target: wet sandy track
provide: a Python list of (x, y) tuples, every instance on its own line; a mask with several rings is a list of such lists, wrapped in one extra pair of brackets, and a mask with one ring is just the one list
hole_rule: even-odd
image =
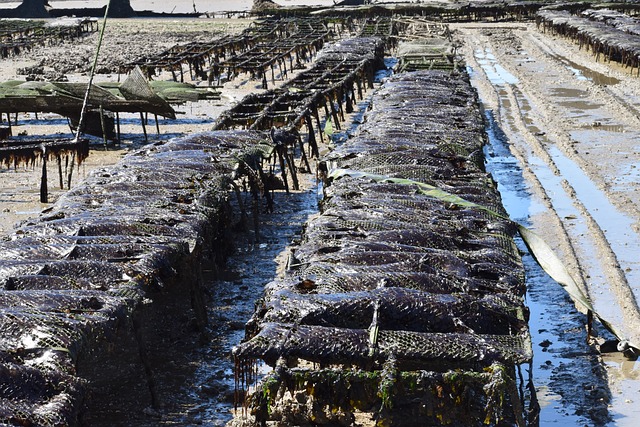
[[(632, 341), (639, 342), (640, 316), (636, 301), (640, 296), (639, 281), (638, 194), (639, 188), (637, 167), (640, 161), (636, 148), (640, 126), (638, 115), (640, 85), (637, 78), (613, 64), (596, 63), (590, 53), (581, 51), (571, 41), (540, 33), (533, 24), (480, 26), (476, 24), (456, 26), (465, 42), (464, 53), (483, 104), (495, 121), (494, 126), (516, 160), (512, 168), (522, 181), (520, 195), (514, 190), (515, 176), (496, 177), (503, 191), (516, 198), (509, 213), (515, 218), (527, 222), (559, 252), (577, 281), (589, 295), (598, 311)], [(616, 355), (600, 356), (585, 346), (584, 317), (573, 310), (569, 301), (545, 286), (555, 286), (532, 265), (529, 270), (530, 304), (532, 308), (531, 329), (536, 350), (542, 350), (534, 361), (534, 378), (543, 409), (541, 416), (544, 425), (554, 422), (560, 425), (600, 424), (631, 425), (638, 412), (633, 402), (640, 387), (637, 377), (637, 365)]]

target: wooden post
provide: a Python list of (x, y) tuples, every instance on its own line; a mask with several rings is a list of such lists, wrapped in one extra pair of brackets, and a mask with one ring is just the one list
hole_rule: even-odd
[(106, 123), (105, 125), (104, 114), (104, 110), (102, 105), (100, 105), (99, 109), (100, 119), (103, 137), (103, 141), (105, 148), (107, 145), (106, 125)]
[(297, 137), (299, 144), (301, 155), (302, 160), (306, 166), (306, 169), (311, 173), (311, 169), (308, 160), (307, 156), (304, 149), (304, 144), (301, 135), (297, 132)]
[(147, 133), (143, 112), (140, 112), (140, 117), (143, 130), (145, 141), (146, 142), (148, 142), (148, 138)]
[(120, 123), (119, 112), (116, 112), (116, 116), (117, 132), (117, 141), (119, 145), (121, 142), (121, 130)]
[[(291, 154), (285, 153), (286, 157), (291, 176), (293, 184), (294, 190), (299, 190), (299, 185), (295, 168), (294, 156)], [(287, 150), (286, 146), (284, 150)]]
[(310, 156), (318, 158), (319, 156), (317, 141), (315, 137), (315, 131), (313, 127), (312, 122), (311, 113), (305, 116), (305, 121), (307, 125), (308, 131), (308, 142), (310, 146)]
[(40, 191), (40, 203), (48, 203), (48, 198), (47, 167), (47, 158), (46, 149), (43, 143), (42, 148), (42, 173)]
[(334, 126), (336, 130), (341, 130), (340, 124), (340, 120), (338, 116), (338, 112), (335, 109), (335, 105), (334, 107), (332, 96), (328, 99), (328, 100), (330, 108), (330, 113), (333, 118), (333, 126)]
[(64, 182), (63, 178), (62, 165), (61, 157), (59, 154), (57, 157), (58, 173), (59, 177), (59, 181), (60, 189), (63, 190), (64, 188)]
[[(276, 150), (279, 161), (283, 183), (284, 184), (286, 193), (289, 193), (289, 188), (287, 178), (286, 167), (285, 162), (286, 150), (286, 146), (282, 145), (278, 145), (277, 147), (276, 145)], [(285, 151), (285, 153), (282, 152)]]
[[(317, 127), (319, 134), (321, 143), (325, 142), (324, 141), (324, 133), (321, 124), (319, 113), (317, 108), (315, 108), (314, 113), (316, 121)], [(326, 110), (326, 106), (325, 104), (325, 108)]]
[(75, 162), (76, 153), (77, 152), (73, 151), (68, 173), (67, 178), (67, 188), (70, 189), (71, 187), (71, 183), (74, 166)]
[(348, 87), (346, 87), (346, 90), (343, 90), (346, 104), (345, 110), (346, 108), (346, 113), (351, 114), (354, 110), (351, 95), (352, 91), (352, 87), (350, 91)]

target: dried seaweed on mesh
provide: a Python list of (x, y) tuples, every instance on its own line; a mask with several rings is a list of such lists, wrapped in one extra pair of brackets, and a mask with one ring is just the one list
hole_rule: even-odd
[(16, 275), (7, 277), (0, 279), (0, 284), (4, 290), (17, 290), (88, 290), (96, 288), (89, 280), (83, 278), (69, 277), (63, 277), (48, 275), (34, 274), (36, 275)]
[(304, 264), (315, 262), (333, 262), (330, 260), (337, 260), (344, 264), (358, 263), (359, 253), (363, 259), (378, 258), (367, 265), (374, 265), (397, 261), (399, 257), (404, 257), (408, 263), (412, 263), (417, 258), (421, 264), (438, 265), (437, 259), (442, 259), (441, 253), (453, 254), (473, 268), (479, 264), (486, 264), (495, 265), (497, 269), (503, 266), (510, 268), (519, 268), (520, 260), (516, 258), (514, 253), (505, 253), (501, 248), (493, 246), (478, 247), (471, 244), (452, 245), (448, 248), (440, 248), (421, 246), (400, 245), (394, 242), (386, 243), (382, 241), (373, 242), (360, 240), (351, 240), (347, 239), (333, 240), (327, 242), (317, 239), (311, 239), (295, 248), (295, 255), (297, 262)]
[(521, 301), (516, 301), (513, 297), (488, 295), (480, 297), (460, 293), (454, 294), (431, 293), (415, 290), (392, 287), (381, 287), (370, 291), (339, 293), (328, 295), (301, 294), (292, 289), (285, 289), (271, 294), (261, 321), (266, 322), (279, 322), (354, 329), (365, 329), (369, 327), (373, 318), (377, 316), (378, 327), (387, 330), (401, 330), (421, 332), (473, 332), (481, 334), (495, 334), (504, 335), (517, 333), (526, 329), (522, 312), (517, 308)]
[[(344, 187), (345, 193), (338, 195), (334, 190), (332, 198), (323, 201), (323, 209), (326, 215), (314, 219), (308, 223), (303, 242), (346, 241), (362, 241), (405, 246), (421, 246), (439, 249), (462, 250), (476, 250), (490, 248), (500, 248), (504, 253), (519, 259), (518, 251), (508, 233), (502, 233), (486, 230), (491, 222), (486, 215), (478, 215), (473, 210), (453, 210), (445, 208), (440, 202), (428, 199), (414, 199), (390, 197), (374, 198), (351, 191), (353, 187)], [(382, 211), (387, 218), (400, 217), (407, 211), (411, 211), (416, 216), (409, 216), (404, 228), (381, 230), (369, 230), (359, 227), (349, 227), (355, 221), (346, 221), (345, 218), (359, 219), (358, 215), (352, 215), (356, 209), (374, 213)], [(430, 216), (421, 221), (420, 212), (430, 212)], [(430, 230), (423, 226), (424, 221), (429, 221)], [(452, 227), (456, 232), (446, 234)], [(327, 215), (328, 211), (336, 214)]]
[[(67, 235), (74, 236), (105, 236), (118, 235), (171, 237), (180, 238), (185, 241), (190, 241), (195, 238), (190, 236), (198, 236), (198, 231), (202, 229), (204, 224), (179, 223), (175, 224), (164, 224), (159, 219), (156, 224), (148, 218), (135, 218), (129, 220), (120, 218), (103, 218), (101, 223), (100, 217), (96, 216), (92, 218), (69, 218), (28, 224), (20, 228), (18, 232), (24, 235), (33, 236)], [(172, 221), (167, 215), (166, 220)]]
[[(315, 242), (319, 245), (325, 245), (330, 246), (350, 244), (375, 245), (374, 247), (393, 247), (410, 251), (418, 251), (422, 248), (426, 247), (438, 249), (453, 250), (461, 248), (466, 243), (459, 243), (459, 240), (454, 237), (444, 236), (440, 233), (423, 229), (419, 230), (409, 228), (401, 230), (344, 230), (340, 232), (333, 230), (317, 227), (304, 234), (304, 242)], [(299, 247), (295, 251), (301, 251)]]
[(130, 277), (126, 274), (126, 269), (117, 264), (109, 262), (89, 260), (63, 260), (59, 261), (46, 263), (40, 274), (71, 278), (80, 277), (85, 279), (91, 283), (95, 288), (107, 288), (117, 283), (128, 281)]
[[(87, 289), (95, 289), (105, 287), (128, 280), (127, 271), (123, 268), (111, 263), (96, 261), (34, 260), (30, 261), (0, 261), (0, 284), (6, 289), (34, 289), (34, 286), (42, 285), (44, 289), (64, 289), (53, 287), (56, 285), (75, 284)], [(56, 279), (46, 279), (50, 276), (56, 277)], [(128, 270), (129, 274), (136, 270)]]
[[(374, 264), (367, 264), (363, 262), (354, 262), (346, 264), (333, 262), (325, 262), (315, 261), (308, 265), (304, 265), (295, 273), (299, 276), (311, 278), (322, 275), (333, 274), (338, 276), (352, 274), (417, 273), (426, 273), (432, 277), (441, 277), (448, 278), (453, 282), (461, 280), (457, 288), (464, 289), (470, 279), (495, 282), (491, 285), (484, 286), (489, 289), (503, 289), (508, 292), (521, 293), (524, 289), (522, 273), (518, 270), (514, 270), (515, 265), (495, 265), (489, 262), (470, 265), (457, 257), (433, 253), (426, 257), (413, 257), (412, 262), (397, 261), (393, 262), (382, 262), (378, 261)], [(357, 260), (367, 260), (373, 257), (358, 257)], [(370, 288), (378, 285), (374, 283), (369, 283)]]
[(502, 233), (509, 236), (513, 234), (513, 227), (496, 220), (488, 214), (469, 209), (451, 210), (450, 215), (447, 209), (443, 209), (432, 216), (412, 215), (409, 211), (401, 209), (390, 210), (386, 211), (373, 209), (369, 210), (359, 209), (347, 211), (330, 208), (324, 215), (308, 224), (309, 234), (324, 233), (335, 233), (336, 236), (344, 233), (367, 234), (374, 232), (391, 231), (402, 232), (406, 230), (448, 233), (453, 235), (448, 238), (466, 237), (483, 233)]
[(73, 244), (67, 243), (58, 244), (54, 243), (49, 244), (35, 240), (25, 238), (17, 240), (4, 242), (0, 242), (0, 251), (3, 260), (52, 260), (61, 259), (67, 256), (74, 248)]
[(240, 358), (261, 358), (274, 367), (277, 359), (293, 357), (317, 363), (365, 366), (380, 366), (390, 357), (397, 358), (400, 369), (433, 369), (440, 370), (447, 367), (462, 367), (487, 366), (496, 361), (517, 364), (527, 362), (531, 357), (526, 335), (500, 335), (465, 333), (427, 333), (408, 331), (392, 331), (379, 329), (375, 343), (370, 343), (370, 331), (366, 329), (354, 329), (301, 325), (289, 325), (281, 323), (268, 323), (263, 326), (257, 335), (234, 349), (234, 356)]
[(0, 278), (5, 278), (18, 275), (25, 275), (40, 274), (47, 261), (45, 260), (40, 261), (34, 260), (0, 260)]
[(397, 146), (386, 150), (376, 149), (374, 153), (365, 153), (351, 149), (351, 144), (346, 144), (346, 148), (340, 151), (337, 151), (330, 157), (336, 159), (331, 165), (332, 167), (362, 170), (362, 168), (385, 167), (391, 168), (404, 166), (409, 167), (421, 167), (429, 168), (435, 171), (452, 170), (456, 170), (463, 175), (466, 170), (466, 158), (442, 151), (437, 146), (429, 147), (425, 147), (424, 143), (420, 146), (416, 146), (411, 148), (405, 147), (397, 148)]
[(380, 286), (395, 286), (437, 293), (450, 293), (461, 292), (478, 295), (489, 293), (512, 293), (521, 294), (525, 289), (522, 273), (505, 271), (498, 281), (495, 276), (479, 275), (479, 277), (465, 277), (449, 274), (441, 270), (435, 270), (430, 272), (390, 271), (385, 268), (378, 268), (367, 266), (351, 266), (347, 267), (328, 263), (317, 263), (291, 273), (300, 279), (294, 281), (300, 293), (331, 293), (354, 292), (376, 288)]
[[(420, 253), (425, 254), (432, 249), (443, 249), (441, 248), (430, 248), (420, 245), (407, 245), (391, 241), (389, 242), (378, 240), (350, 239), (346, 237), (338, 239), (319, 239), (317, 235), (315, 239), (306, 238), (304, 243), (295, 248), (295, 255), (297, 260), (306, 260), (303, 262), (308, 262), (312, 259), (322, 260), (328, 254), (333, 254), (332, 257), (339, 257), (343, 254), (355, 251), (362, 252), (383, 253)], [(448, 249), (455, 249), (453, 245)]]
[[(440, 209), (433, 209), (434, 214), (430, 216), (430, 212), (417, 209), (412, 211), (403, 208), (400, 202), (397, 208), (385, 209), (385, 214), (391, 216), (388, 228), (395, 229), (394, 222), (403, 222), (409, 224), (408, 227), (425, 228), (436, 227), (440, 224), (448, 224), (450, 234), (452, 230), (462, 231), (466, 230), (502, 233), (513, 235), (517, 230), (507, 221), (502, 220), (484, 211), (460, 207), (456, 205), (432, 199), (441, 206)], [(411, 185), (388, 183), (373, 183), (359, 179), (352, 179), (348, 177), (344, 177), (326, 189), (327, 197), (332, 197), (332, 187), (350, 189), (356, 198), (359, 191), (377, 190), (370, 194), (378, 194), (383, 201), (390, 198), (403, 197), (410, 201), (414, 200), (421, 201), (430, 199), (430, 197), (419, 194), (417, 188)], [(346, 216), (327, 209), (326, 214), (343, 221), (365, 220), (382, 221), (382, 210), (377, 211), (372, 210), (372, 214), (367, 215), (367, 211), (363, 209), (355, 209)], [(495, 212), (503, 213), (504, 209), (500, 204), (496, 190), (491, 188), (486, 194), (469, 194), (469, 199), (482, 201), (489, 200), (488, 207), (493, 207)], [(378, 226), (372, 225), (370, 227), (382, 227), (382, 223)], [(424, 218), (420, 218), (421, 214)]]
[(81, 409), (84, 390), (81, 384), (74, 380), (71, 376), (59, 371), (44, 371), (30, 366), (26, 366), (3, 351), (0, 351), (0, 422), (4, 425), (26, 425), (53, 426), (72, 425), (76, 423)]
[[(129, 314), (121, 298), (109, 297), (100, 292), (84, 291), (57, 291), (0, 291), (0, 300), (2, 307), (0, 341), (4, 349), (12, 349), (26, 355), (32, 349), (50, 349), (64, 353), (74, 362), (86, 346), (90, 348), (92, 340), (96, 340), (114, 332), (119, 318)], [(48, 369), (61, 369), (70, 372), (67, 368), (52, 366)]]
[(111, 203), (105, 203), (100, 206), (70, 203), (59, 209), (52, 210), (50, 215), (42, 216), (37, 220), (24, 224), (28, 226), (39, 225), (56, 229), (72, 229), (73, 223), (85, 230), (94, 223), (102, 220), (106, 223), (113, 224), (120, 224), (120, 227), (132, 226), (136, 224), (145, 224), (149, 226), (147, 232), (152, 232), (153, 226), (158, 226), (157, 232), (162, 234), (162, 227), (173, 227), (177, 229), (205, 229), (208, 222), (215, 218), (214, 212), (210, 212), (207, 206), (201, 206), (197, 203), (184, 209), (176, 209), (181, 215), (172, 215), (168, 213), (173, 210), (173, 204), (161, 201), (148, 203), (141, 206), (129, 205), (127, 211), (123, 211), (121, 207)]

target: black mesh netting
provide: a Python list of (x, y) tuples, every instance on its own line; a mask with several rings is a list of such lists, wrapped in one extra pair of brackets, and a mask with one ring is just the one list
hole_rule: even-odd
[(0, 244), (0, 425), (22, 426), (61, 426), (76, 425), (85, 397), (77, 363), (101, 350), (103, 343), (113, 342), (122, 328), (131, 328), (132, 320), (143, 301), (150, 303), (169, 286), (192, 296), (192, 305), (198, 296), (194, 288), (199, 286), (191, 266), (218, 242), (228, 224), (228, 199), (232, 180), (241, 178), (238, 163), (261, 166), (261, 162), (271, 154), (271, 147), (265, 135), (257, 132), (238, 132), (226, 131), (191, 136), (152, 145), (129, 154), (116, 167), (96, 171), (78, 186), (61, 197), (46, 213), (25, 223)]
[[(344, 142), (325, 160), (331, 179), (321, 204), (321, 214), (308, 220), (299, 244), (290, 249), (288, 268), (283, 277), (269, 284), (253, 318), (247, 326), (247, 341), (234, 349), (243, 379), (250, 375), (244, 360), (261, 359), (278, 368), (252, 399), (259, 420), (286, 420), (305, 398), (297, 397), (293, 403), (272, 398), (267, 404), (256, 395), (268, 389), (306, 391), (307, 398), (323, 387), (335, 394), (350, 393), (335, 387), (337, 379), (355, 365), (372, 378), (391, 367), (392, 376), (386, 379), (378, 377), (376, 387), (369, 390), (361, 400), (377, 403), (373, 411), (393, 419), (394, 411), (379, 405), (386, 380), (390, 394), (399, 392), (395, 381), (408, 373), (444, 373), (455, 370), (471, 378), (480, 379), (484, 370), (496, 364), (506, 367), (501, 382), (504, 391), (515, 383), (515, 366), (531, 360), (531, 345), (527, 325), (528, 313), (524, 303), (524, 276), (520, 257), (512, 237), (515, 231), (513, 223), (489, 212), (423, 194), (416, 182), (427, 184), (505, 215), (499, 194), (478, 158), (484, 142), (484, 124), (478, 108), (476, 96), (465, 75), (431, 70), (394, 76), (373, 96), (372, 107), (356, 136)], [(313, 381), (293, 386), (283, 379), (300, 360), (335, 367), (336, 377), (324, 371), (324, 377), (316, 376), (313, 368), (302, 369)], [(508, 423), (518, 418), (519, 397), (515, 393), (501, 399), (497, 410)], [(485, 410), (467, 425), (493, 424), (491, 403), (478, 396)], [(306, 410), (314, 417), (332, 416), (319, 408), (333, 401), (327, 395)], [(433, 389), (416, 386), (404, 402), (419, 401), (420, 392), (432, 396)], [(345, 426), (353, 409), (365, 409), (352, 398), (342, 409)], [(403, 179), (399, 182), (385, 182), (380, 176)]]

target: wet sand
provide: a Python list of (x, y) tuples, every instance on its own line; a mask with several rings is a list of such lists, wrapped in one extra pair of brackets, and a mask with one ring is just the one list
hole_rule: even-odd
[[(591, 53), (580, 49), (570, 40), (540, 33), (533, 24), (507, 24), (503, 25), (455, 25), (465, 42), (464, 53), (482, 102), (505, 134), (510, 152), (517, 160), (524, 179), (526, 197), (519, 200), (519, 219), (526, 221), (559, 253), (575, 279), (592, 301), (595, 310), (612, 323), (630, 340), (639, 341), (640, 313), (636, 302), (640, 295), (638, 285), (640, 242), (639, 229), (640, 211), (637, 174), (640, 156), (635, 148), (640, 134), (640, 80), (614, 63), (597, 63)], [(553, 387), (546, 399), (560, 399), (568, 413), (580, 407), (582, 398), (591, 392), (581, 389), (575, 395), (567, 391), (577, 384), (600, 384), (590, 371), (585, 378), (574, 363), (588, 356), (578, 357), (578, 349), (567, 344), (566, 330), (553, 328), (568, 328), (562, 323), (542, 324), (532, 316), (533, 346), (544, 346), (544, 351), (565, 358), (549, 360), (546, 369)], [(615, 425), (632, 426), (639, 411), (632, 403), (640, 387), (637, 362), (625, 361), (620, 353), (602, 353), (607, 372), (603, 375), (612, 396), (601, 395), (601, 404), (606, 404)], [(600, 344), (613, 337), (600, 327)], [(561, 313), (570, 318), (572, 308), (565, 303)], [(556, 308), (540, 307), (542, 317)], [(608, 422), (597, 414), (590, 421)], [(545, 334), (553, 330), (554, 339), (549, 340)], [(578, 324), (576, 332), (584, 329), (584, 324)]]

